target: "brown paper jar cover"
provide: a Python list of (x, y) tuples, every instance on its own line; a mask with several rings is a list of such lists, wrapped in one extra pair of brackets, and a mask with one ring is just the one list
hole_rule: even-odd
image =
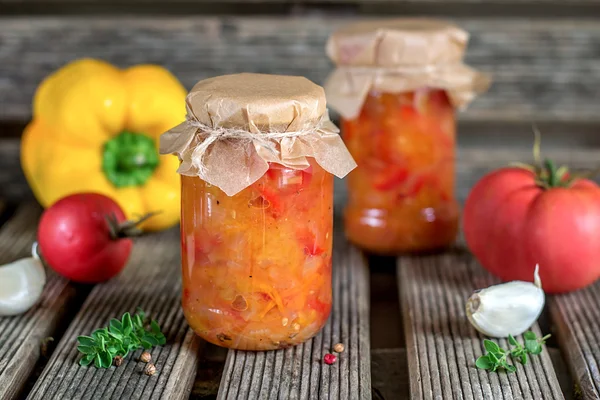
[(464, 64), (463, 60), (469, 37), (467, 32), (452, 24), (442, 20), (417, 18), (365, 21), (352, 24), (343, 27), (331, 35), (326, 46), (327, 55), (337, 66), (324, 85), (329, 105), (345, 118), (351, 119), (357, 117), (370, 90), (391, 93), (397, 93), (416, 90), (425, 87), (437, 88), (446, 90), (454, 107), (464, 109), (476, 96), (489, 88), (491, 81), (490, 77)]
[(256, 182), (268, 169), (271, 161), (293, 169), (304, 169), (309, 167), (308, 157), (313, 157), (317, 163), (327, 171), (341, 178), (355, 168), (356, 164), (339, 136), (339, 129), (329, 120), (324, 89), (303, 77), (244, 73), (214, 77), (198, 82), (186, 97), (187, 117), (185, 122), (160, 135), (160, 154), (176, 154), (182, 160), (178, 172), (183, 175), (200, 177), (208, 183), (218, 187), (230, 197)]

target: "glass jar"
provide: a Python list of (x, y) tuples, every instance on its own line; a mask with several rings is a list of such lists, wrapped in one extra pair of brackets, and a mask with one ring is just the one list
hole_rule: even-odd
[(454, 110), (444, 90), (422, 89), (417, 91), (401, 93), (384, 93), (372, 91), (366, 98), (359, 116), (353, 119), (342, 119), (342, 135), (359, 167), (348, 175), (349, 200), (344, 213), (346, 233), (350, 240), (367, 250), (379, 253), (389, 253), (427, 251), (445, 247), (454, 241), (458, 231), (459, 209), (454, 196), (455, 156), (455, 123)]
[(222, 346), (245, 350), (269, 350), (283, 348), (303, 342), (317, 334), (326, 322), (330, 312), (332, 299), (331, 282), (333, 178), (311, 159), (310, 168), (296, 171), (273, 163), (262, 178), (236, 195), (229, 197), (218, 188), (206, 183), (198, 177), (182, 176), (182, 220), (183, 295), (182, 304), (185, 316), (192, 329), (206, 341)]
[(177, 155), (180, 161), (181, 195), (182, 308), (187, 321), (193, 330), (206, 341), (228, 348), (259, 351), (281, 349), (302, 343), (317, 334), (327, 322), (332, 303), (331, 268), (333, 225), (333, 176), (343, 177), (357, 166), (328, 115), (323, 88), (302, 77), (244, 73), (204, 79), (195, 85), (186, 98), (187, 117), (185, 121), (161, 135), (160, 153)]
[(467, 32), (447, 21), (422, 18), (400, 18), (395, 19), (360, 21), (340, 28), (330, 36), (326, 46), (328, 56), (337, 66), (325, 83), (328, 104), (340, 115), (343, 138), (359, 167), (350, 174), (348, 181), (348, 201), (344, 214), (346, 236), (359, 247), (374, 253), (387, 255), (440, 250), (453, 243), (458, 232), (459, 208), (454, 195), (455, 165), (455, 110), (464, 109), (480, 93), (488, 89), (490, 78), (464, 64), (463, 60), (469, 36)]

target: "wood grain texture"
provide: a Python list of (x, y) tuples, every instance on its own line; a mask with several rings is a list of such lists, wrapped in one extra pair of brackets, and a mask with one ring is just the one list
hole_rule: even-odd
[(584, 399), (600, 399), (600, 282), (587, 288), (567, 294), (552, 296), (549, 303), (552, 319), (556, 326), (560, 347), (569, 366), (572, 375), (575, 380)]
[[(41, 348), (43, 340), (52, 334), (59, 323), (75, 293), (75, 288), (65, 280), (57, 275), (47, 268), (47, 282), (41, 298), (38, 304), (22, 315), (11, 317), (0, 317), (0, 399), (11, 399), (16, 397), (34, 368), (41, 355)], [(20, 207), (12, 218), (5, 224), (0, 232), (0, 265), (31, 255), (31, 247), (35, 239), (36, 228), (41, 209), (35, 204), (27, 204)]]
[[(382, 5), (397, 4), (399, 0), (222, 0), (218, 1), (214, 0), (176, 0), (180, 3), (195, 3), (204, 4), (225, 3), (234, 4), (249, 3), (257, 5), (264, 4), (306, 5), (329, 5), (333, 4), (340, 5)], [(567, 4), (597, 4), (598, 0), (568, 0), (564, 1), (556, 0), (493, 0), (489, 1), (479, 0), (453, 0), (452, 3), (457, 4), (465, 3), (469, 4), (488, 3), (510, 3), (517, 4), (521, 3), (548, 4), (566, 3)], [(17, 4), (21, 3), (30, 4), (42, 4), (46, 3), (55, 4), (101, 3), (104, 0), (0, 0), (0, 4)], [(402, 0), (403, 3), (423, 3), (428, 4), (443, 3), (443, 0)], [(164, 0), (126, 0), (121, 3), (143, 4), (148, 3), (162, 2)]]
[[(283, 350), (266, 352), (229, 351), (217, 399), (263, 400), (272, 399), (371, 399), (371, 379), (369, 333), (369, 283), (368, 270), (363, 256), (345, 241), (342, 233), (337, 231), (334, 241), (333, 272), (332, 284), (333, 288), (333, 304), (331, 316), (323, 330), (312, 339), (300, 345)], [(338, 354), (338, 361), (332, 365), (325, 364), (322, 359), (338, 341), (345, 345), (345, 352)]]
[[(483, 352), (483, 337), (469, 324), (464, 309), (466, 300), (474, 290), (486, 287), (497, 282), (475, 262), (466, 251), (456, 250), (443, 255), (416, 257), (399, 257), (398, 262), (398, 279), (406, 339), (411, 399), (527, 399), (531, 400), (564, 399), (547, 350), (537, 357), (532, 357), (525, 366), (517, 363), (517, 372), (512, 374), (486, 372), (475, 367), (475, 361)], [(499, 344), (504, 348), (508, 347), (506, 340), (499, 340)], [(536, 334), (541, 335), (536, 323), (532, 329)]]
[[(357, 18), (318, 16), (302, 17), (208, 17), (204, 16), (180, 17), (173, 16), (128, 18), (120, 16), (86, 17), (0, 17), (0, 119), (24, 120), (30, 117), (32, 97), (37, 84), (48, 74), (71, 60), (87, 56), (101, 58), (122, 66), (140, 63), (157, 63), (166, 66), (189, 88), (200, 79), (217, 75), (247, 71), (305, 76), (319, 84), (323, 83), (332, 66), (324, 53), (325, 40), (333, 30)], [(600, 70), (596, 65), (600, 52), (600, 25), (593, 20), (565, 19), (549, 19), (539, 20), (496, 18), (459, 18), (454, 21), (472, 33), (467, 58), (469, 64), (493, 75), (494, 83), (490, 91), (475, 101), (471, 108), (460, 116), (465, 120), (527, 121), (545, 119), (560, 121), (600, 121), (597, 105), (600, 101), (600, 93), (594, 89), (600, 85)]]
[[(172, 229), (137, 239), (129, 264), (120, 275), (107, 283), (96, 285), (65, 333), (48, 363), (29, 395), (28, 399), (138, 399), (188, 399), (197, 367), (199, 339), (188, 327), (180, 307), (180, 248), (178, 230)], [(94, 367), (80, 367), (76, 338), (80, 335), (89, 335), (94, 329), (106, 326), (111, 318), (119, 317), (126, 311), (133, 312), (140, 306), (148, 315), (157, 320), (167, 338), (167, 345), (152, 349), (152, 358), (158, 372), (149, 377), (143, 373), (144, 363), (137, 361), (141, 351), (127, 357), (121, 366), (98, 370)]]

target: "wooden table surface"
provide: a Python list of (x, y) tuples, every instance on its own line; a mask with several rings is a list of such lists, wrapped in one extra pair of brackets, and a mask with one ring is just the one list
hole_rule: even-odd
[[(334, 308), (327, 327), (314, 339), (293, 349), (256, 353), (228, 351), (202, 342), (189, 329), (180, 309), (179, 239), (177, 228), (137, 239), (129, 264), (121, 275), (107, 283), (91, 286), (73, 284), (51, 273), (41, 303), (22, 316), (0, 319), (0, 398), (59, 399), (121, 398), (264, 399), (294, 398), (421, 399), (544, 399), (599, 398), (600, 376), (600, 282), (584, 290), (561, 296), (549, 296), (545, 312), (533, 329), (537, 333), (553, 333), (544, 352), (514, 374), (490, 373), (477, 369), (473, 362), (483, 352), (482, 337), (467, 321), (463, 305), (472, 291), (498, 281), (483, 270), (459, 241), (453, 249), (434, 255), (391, 258), (365, 255), (346, 242), (340, 231), (341, 224), (338, 219), (334, 253)], [(106, 370), (80, 367), (77, 363), (76, 337), (106, 324), (111, 318), (138, 307), (145, 308), (164, 327), (168, 343), (152, 352), (159, 372), (151, 377), (144, 375), (136, 353), (120, 367)], [(35, 229), (41, 210), (34, 202), (4, 205), (0, 241), (0, 262), (4, 263), (26, 255), (35, 237)], [(459, 164), (458, 194), (462, 200), (474, 181), (501, 160), (465, 153)], [(336, 341), (345, 342), (346, 350), (334, 366), (323, 365), (321, 358)], [(577, 167), (587, 167), (595, 159), (585, 152), (567, 156), (578, 159)]]

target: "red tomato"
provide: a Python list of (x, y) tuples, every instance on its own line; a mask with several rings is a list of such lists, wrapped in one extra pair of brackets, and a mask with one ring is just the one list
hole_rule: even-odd
[(76, 282), (87, 283), (96, 283), (108, 280), (120, 273), (126, 264), (132, 249), (132, 241), (128, 238), (111, 238), (111, 229), (105, 217), (113, 216), (119, 224), (126, 220), (124, 213), (117, 203), (104, 195), (92, 193), (82, 193), (68, 196), (63, 198), (44, 211), (38, 227), (38, 236), (39, 248), (43, 258), (51, 268), (61, 275)]
[(600, 237), (600, 189), (594, 182), (583, 179), (575, 180), (570, 186), (545, 189), (536, 185), (534, 172), (518, 168), (501, 168), (483, 177), (474, 187), (466, 200), (463, 221), (463, 229), (468, 246), (484, 268), (505, 281), (517, 280), (532, 281), (535, 265), (539, 264), (543, 289), (549, 293), (561, 293), (585, 287), (600, 277), (600, 247), (597, 242)]

